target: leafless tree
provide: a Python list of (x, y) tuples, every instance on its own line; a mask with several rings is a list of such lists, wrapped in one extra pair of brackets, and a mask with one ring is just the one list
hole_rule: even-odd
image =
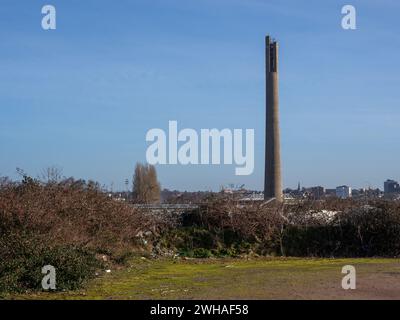
[(62, 179), (62, 169), (56, 166), (51, 166), (42, 170), (40, 177), (40, 180), (45, 183), (50, 184), (52, 184), (60, 182)]
[(153, 165), (137, 163), (135, 169), (133, 180), (133, 198), (136, 203), (157, 203), (160, 199), (160, 195), (161, 189), (160, 184), (157, 179), (157, 175), (155, 167)]

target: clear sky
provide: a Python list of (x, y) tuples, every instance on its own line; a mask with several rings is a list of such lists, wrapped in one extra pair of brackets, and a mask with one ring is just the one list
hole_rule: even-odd
[[(295, 0), (50, 0), (1, 0), (0, 11), (0, 174), (16, 177), (15, 168), (19, 167), (36, 176), (44, 167), (56, 165), (62, 168), (64, 175), (96, 180), (108, 186), (113, 182), (116, 187), (123, 188), (125, 178), (131, 178), (136, 161), (145, 161), (146, 144), (145, 135), (150, 128), (167, 129), (169, 120), (177, 120), (179, 128), (255, 128), (255, 172), (249, 176), (234, 176), (234, 166), (189, 166), (169, 165), (157, 167), (162, 187), (181, 190), (218, 189), (221, 184), (243, 183), (249, 188), (261, 189), (263, 182), (264, 124), (265, 107), (264, 78), (264, 36), (269, 33), (280, 42), (280, 92), (282, 156), (284, 187), (296, 187), (299, 180), (304, 186), (321, 185), (329, 187), (345, 184), (355, 187), (375, 186), (380, 188), (386, 178), (400, 179), (400, 2), (396, 0), (303, 1)], [(46, 4), (55, 5), (57, 12), (57, 30), (44, 31), (41, 27), (41, 7)], [(357, 12), (357, 30), (341, 29), (341, 7), (346, 4), (355, 5)]]

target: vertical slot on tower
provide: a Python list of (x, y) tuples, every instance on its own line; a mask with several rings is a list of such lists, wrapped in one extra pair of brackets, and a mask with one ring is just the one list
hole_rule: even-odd
[(277, 71), (276, 60), (276, 44), (274, 43), (272, 44), (271, 44), (269, 49), (270, 65), (270, 72), (275, 72)]

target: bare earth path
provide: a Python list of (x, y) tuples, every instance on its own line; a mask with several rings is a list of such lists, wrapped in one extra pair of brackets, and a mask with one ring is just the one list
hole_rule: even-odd
[[(86, 289), (78, 292), (66, 293), (45, 293), (14, 296), (8, 298), (25, 299), (400, 299), (400, 259), (330, 259), (260, 258), (248, 260), (240, 259), (170, 260), (149, 260), (144, 258), (132, 260), (128, 268), (113, 271), (90, 282)], [(357, 276), (357, 288), (353, 290), (342, 290), (341, 282), (344, 275), (341, 271), (344, 265), (352, 265), (356, 268)]]

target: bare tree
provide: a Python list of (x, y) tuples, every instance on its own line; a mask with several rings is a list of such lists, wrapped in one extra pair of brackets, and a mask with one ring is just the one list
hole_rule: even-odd
[(133, 198), (135, 202), (140, 203), (154, 203), (160, 201), (160, 195), (161, 189), (160, 184), (157, 179), (157, 175), (155, 167), (153, 165), (137, 163), (135, 169), (133, 180)]
[(52, 184), (60, 182), (62, 179), (62, 169), (56, 166), (50, 166), (52, 167), (48, 167), (42, 170), (40, 177), (40, 180), (48, 184)]

